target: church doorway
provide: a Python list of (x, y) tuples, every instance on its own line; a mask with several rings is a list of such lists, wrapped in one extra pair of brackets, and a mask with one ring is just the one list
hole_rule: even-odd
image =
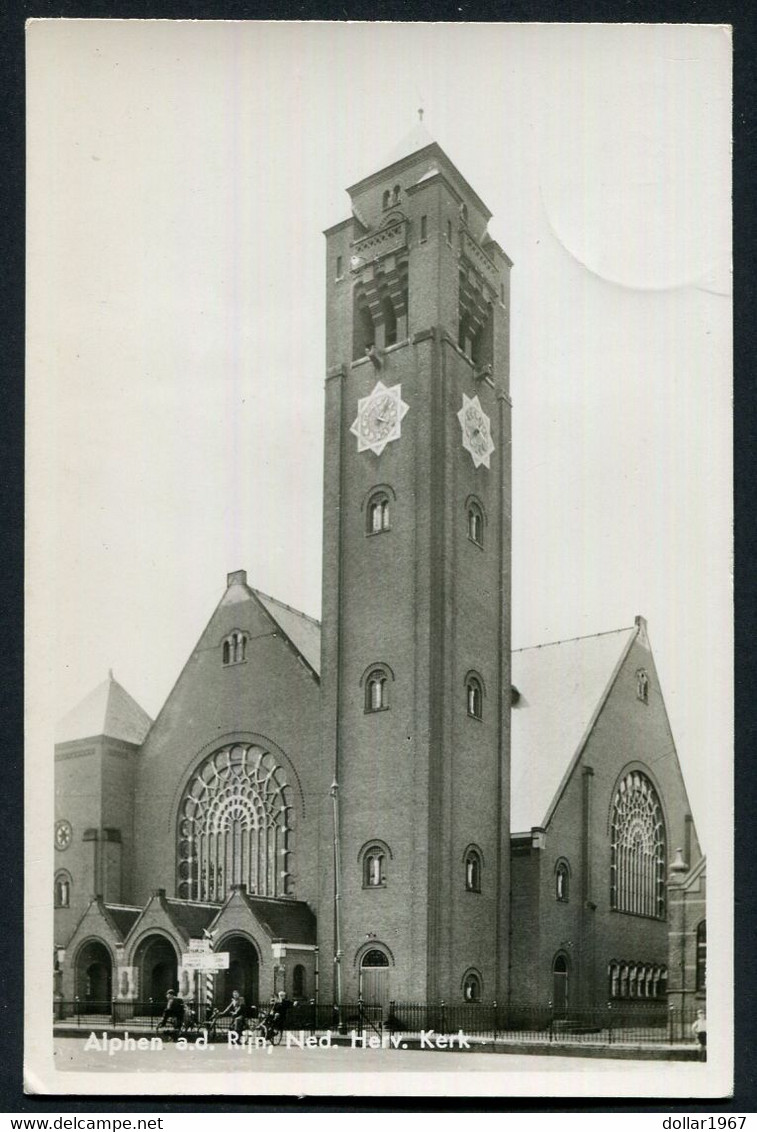
[(76, 966), (76, 994), (81, 1004), (90, 1009), (109, 1010), (112, 993), (112, 962), (109, 950), (102, 941), (90, 940), (79, 950)]
[(555, 1018), (563, 1018), (567, 1015), (569, 996), (569, 970), (567, 958), (564, 954), (558, 954), (553, 961), (552, 978), (553, 990), (552, 994), (553, 1012)]
[(168, 990), (177, 990), (178, 965), (176, 951), (168, 939), (160, 935), (153, 935), (147, 937), (140, 945), (135, 955), (135, 964), (139, 971), (140, 999), (144, 1002), (151, 1001), (156, 1004), (164, 1004)]
[(390, 995), (389, 981), (390, 963), (387, 955), (381, 950), (377, 948), (371, 948), (363, 954), (360, 964), (360, 997), (365, 1005), (379, 1004), (383, 1005), (389, 1001)]
[(216, 974), (215, 1005), (225, 1007), (231, 1001), (232, 990), (238, 990), (245, 1000), (246, 1004), (258, 1004), (259, 992), (259, 961), (257, 949), (248, 938), (240, 935), (234, 935), (226, 938), (218, 947), (218, 951), (229, 952), (229, 968)]

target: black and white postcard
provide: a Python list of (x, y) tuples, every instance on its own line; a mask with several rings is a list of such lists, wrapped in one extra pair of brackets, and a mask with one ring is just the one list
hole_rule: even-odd
[(291, 23), (34, 19), (27, 25), (28, 161), (26, 1090), (38, 1093), (723, 1097), (732, 1090), (732, 794), (730, 28), (710, 25)]

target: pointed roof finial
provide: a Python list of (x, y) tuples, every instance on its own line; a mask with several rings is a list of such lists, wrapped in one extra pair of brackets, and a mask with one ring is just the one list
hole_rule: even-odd
[(423, 120), (424, 111), (422, 107), (418, 107), (418, 113), (419, 121), (422, 122)]
[(108, 672), (108, 676), (111, 681), (115, 680), (114, 679), (114, 676), (113, 669), (109, 667)]

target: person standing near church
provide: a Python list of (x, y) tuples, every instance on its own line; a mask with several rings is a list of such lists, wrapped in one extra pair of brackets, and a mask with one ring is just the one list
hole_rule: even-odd
[(700, 1049), (700, 1055), (703, 1060), (706, 1056), (707, 1026), (705, 1010), (702, 1008), (697, 1009), (697, 1017), (691, 1027), (692, 1031), (699, 1043)]

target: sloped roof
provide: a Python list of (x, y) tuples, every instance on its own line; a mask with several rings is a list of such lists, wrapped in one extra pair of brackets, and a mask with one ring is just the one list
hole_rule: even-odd
[(142, 743), (152, 724), (150, 717), (114, 678), (111, 671), (108, 678), (99, 685), (75, 707), (60, 720), (55, 730), (55, 743), (61, 743), (96, 736), (106, 736), (138, 745)]
[(164, 901), (168, 913), (175, 924), (184, 929), (190, 938), (201, 938), (204, 930), (219, 913), (219, 905), (177, 900), (168, 898)]
[(511, 833), (528, 832), (533, 826), (544, 826), (557, 792), (585, 738), (620, 663), (638, 630), (636, 626), (615, 631), (512, 651), (512, 683), (521, 696), (511, 711)]
[(127, 906), (108, 904), (103, 905), (107, 913), (113, 922), (119, 933), (122, 939), (125, 939), (136, 920), (141, 915), (141, 909)]
[(290, 943), (316, 944), (316, 918), (307, 904), (303, 901), (279, 900), (246, 895), (246, 901), (259, 921), (270, 934), (272, 939), (283, 939)]
[(321, 627), (319, 622), (305, 614), (296, 610), (257, 590), (252, 590), (267, 611), (307, 662), (316, 674), (320, 675), (320, 653)]

